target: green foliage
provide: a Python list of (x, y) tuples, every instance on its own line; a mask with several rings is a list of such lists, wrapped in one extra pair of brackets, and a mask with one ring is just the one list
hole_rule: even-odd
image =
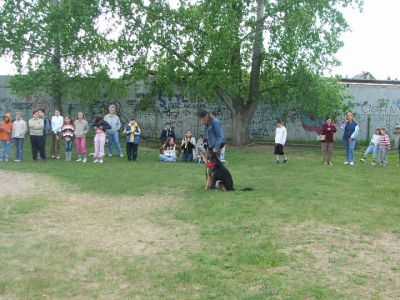
[[(115, 9), (124, 23), (124, 32), (119, 41), (121, 49), (120, 61), (128, 74), (135, 78), (147, 74), (138, 70), (151, 70), (156, 72), (154, 83), (162, 90), (169, 90), (178, 82), (183, 82), (187, 93), (195, 92), (197, 96), (212, 100), (219, 96), (225, 103), (227, 98), (234, 102), (245, 104), (249, 101), (250, 85), (254, 60), (253, 53), (257, 27), (256, 13), (258, 8), (257, 1), (219, 0), (179, 1), (174, 8), (166, 1), (153, 1), (147, 2), (128, 0), (113, 1), (119, 9)], [(263, 23), (263, 45), (261, 73), (255, 75), (261, 80), (256, 92), (258, 99), (294, 111), (300, 110), (316, 114), (339, 111), (344, 94), (336, 78), (321, 79), (322, 72), (338, 63), (334, 56), (341, 46), (340, 35), (349, 28), (339, 8), (351, 5), (361, 7), (363, 1), (353, 0), (302, 1), (281, 1), (264, 1), (264, 18), (258, 21)], [(144, 23), (136, 22), (140, 18)]]
[[(13, 90), (19, 94), (27, 95), (38, 91), (45, 92), (61, 103), (61, 98), (66, 98), (71, 91), (86, 99), (103, 92), (105, 86), (110, 85), (111, 80), (106, 76), (108, 69), (103, 65), (112, 49), (108, 41), (102, 36), (110, 32), (110, 28), (102, 30), (100, 24), (106, 12), (102, 7), (102, 2), (95, 0), (81, 1), (73, 0), (19, 1), (5, 0), (0, 3), (1, 27), (2, 33), (0, 41), (0, 55), (6, 55), (10, 57), (21, 75), (16, 76), (11, 83)], [(94, 80), (77, 79), (81, 76), (87, 76)], [(115, 93), (115, 88), (113, 84), (109, 93)], [(96, 82), (103, 79), (103, 83)], [(80, 91), (75, 90), (78, 86)]]

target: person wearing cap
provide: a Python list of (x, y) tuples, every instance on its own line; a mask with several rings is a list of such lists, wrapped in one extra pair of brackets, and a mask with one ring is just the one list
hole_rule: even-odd
[(400, 166), (400, 124), (399, 124), (395, 126), (395, 149), (397, 149), (398, 150), (399, 158), (398, 166)]
[(220, 153), (220, 151), (225, 145), (225, 139), (222, 127), (221, 121), (211, 115), (208, 111), (203, 109), (199, 111), (198, 115), (202, 122), (205, 126), (204, 131), (204, 136), (207, 141), (207, 147), (209, 151), (216, 153)]

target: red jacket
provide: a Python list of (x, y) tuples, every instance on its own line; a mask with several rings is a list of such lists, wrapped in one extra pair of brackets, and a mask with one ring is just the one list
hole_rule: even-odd
[[(328, 128), (327, 122), (322, 125), (322, 130), (321, 134), (324, 135), (325, 135), (325, 141), (328, 142), (334, 142), (333, 134), (337, 131), (336, 126), (331, 123)], [(329, 127), (329, 131), (328, 129)]]

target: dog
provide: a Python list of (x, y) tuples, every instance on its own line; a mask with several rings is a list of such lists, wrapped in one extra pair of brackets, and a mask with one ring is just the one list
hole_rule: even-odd
[(207, 179), (205, 189), (216, 189), (222, 191), (233, 191), (234, 189), (233, 180), (231, 175), (229, 171), (222, 163), (219, 159), (216, 153), (211, 151), (207, 151), (207, 153), (203, 156), (206, 166), (206, 175)]

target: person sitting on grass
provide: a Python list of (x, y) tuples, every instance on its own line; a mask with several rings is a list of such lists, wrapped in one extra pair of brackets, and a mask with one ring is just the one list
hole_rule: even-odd
[(177, 158), (176, 147), (174, 140), (172, 137), (168, 137), (166, 140), (165, 144), (161, 146), (160, 150), (160, 154), (159, 157), (160, 161), (169, 162), (176, 162)]
[(187, 130), (181, 144), (181, 150), (183, 150), (182, 161), (185, 162), (192, 162), (193, 160), (193, 151), (196, 146), (196, 141), (194, 137), (192, 135), (191, 130)]

